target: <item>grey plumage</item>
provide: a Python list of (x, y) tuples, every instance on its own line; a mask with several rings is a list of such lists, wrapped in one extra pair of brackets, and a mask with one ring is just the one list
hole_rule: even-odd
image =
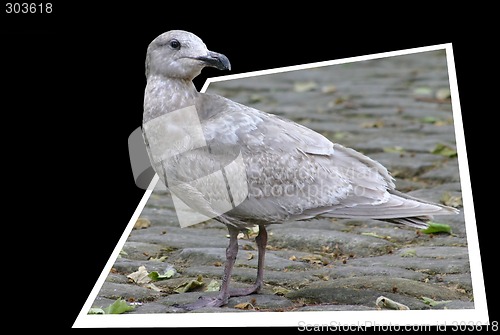
[[(169, 31), (154, 39), (148, 48), (146, 59), (147, 86), (145, 91), (143, 124), (146, 129), (148, 122), (183, 108), (195, 107), (206, 146), (201, 148), (190, 142), (189, 136), (179, 135), (187, 141), (179, 141), (179, 154), (166, 159), (160, 159), (154, 149), (162, 140), (160, 135), (169, 136), (186, 132), (180, 122), (173, 119), (161, 126), (161, 134), (152, 135), (146, 131), (144, 137), (155, 171), (172, 192), (194, 210), (225, 223), (231, 229), (240, 229), (257, 224), (263, 229), (267, 224), (308, 219), (320, 216), (384, 220), (419, 228), (425, 227), (428, 219), (434, 215), (457, 214), (457, 210), (450, 207), (414, 198), (395, 190), (394, 181), (385, 167), (361, 153), (332, 142), (314, 131), (292, 121), (245, 106), (220, 96), (198, 93), (191, 80), (198, 75), (204, 66), (212, 66), (221, 69), (231, 68), (226, 56), (209, 51), (199, 37), (184, 31)], [(248, 192), (243, 202), (228, 211), (218, 208), (218, 204), (228, 191), (225, 187), (219, 188), (199, 178), (219, 170), (240, 154), (244, 163)], [(228, 296), (226, 291), (219, 299), (226, 300)], [(188, 182), (196, 179), (200, 181), (194, 184)], [(236, 198), (242, 195), (232, 194)]]

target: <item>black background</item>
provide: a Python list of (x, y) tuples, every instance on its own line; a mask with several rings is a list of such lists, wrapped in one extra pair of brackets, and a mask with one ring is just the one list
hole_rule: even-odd
[[(490, 86), (483, 76), (494, 78), (496, 60), (490, 56), (491, 48), (482, 40), (490, 31), (480, 23), (473, 27), (457, 17), (427, 8), (418, 13), (413, 10), (382, 16), (367, 8), (344, 9), (300, 6), (298, 14), (270, 13), (268, 8), (249, 3), (237, 8), (214, 2), (154, 5), (150, 4), (116, 4), (107, 6), (72, 2), (68, 4), (53, 3), (52, 14), (6, 14), (2, 6), (1, 62), (2, 70), (1, 106), (4, 161), (4, 213), (4, 266), (14, 266), (15, 275), (10, 275), (5, 292), (17, 286), (12, 303), (29, 301), (37, 307), (30, 310), (13, 309), (12, 313), (47, 313), (45, 327), (70, 327), (73, 323), (144, 193), (134, 185), (128, 156), (127, 137), (141, 122), (144, 85), (144, 57), (149, 42), (162, 32), (173, 29), (188, 30), (201, 37), (211, 50), (223, 53), (232, 61), (231, 74), (451, 42), (454, 50), (483, 267), (491, 322), (497, 319), (494, 297), (498, 291), (495, 278), (497, 263), (494, 237), (499, 236), (492, 232), (498, 219), (489, 215), (497, 200), (489, 191), (481, 192), (483, 183), (491, 187), (495, 195), (497, 167), (493, 161), (496, 154), (492, 117), (497, 111), (495, 94), (487, 93)], [(199, 89), (208, 78), (229, 73), (207, 68), (194, 82)]]

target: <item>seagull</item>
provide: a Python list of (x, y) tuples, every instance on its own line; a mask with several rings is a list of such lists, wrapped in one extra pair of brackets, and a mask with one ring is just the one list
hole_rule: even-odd
[[(201, 297), (193, 303), (184, 306), (186, 310), (224, 306), (230, 297), (251, 295), (263, 287), (265, 253), (268, 238), (266, 228), (268, 224), (284, 224), (291, 221), (312, 219), (318, 217), (372, 219), (423, 229), (434, 215), (458, 214), (457, 209), (410, 196), (396, 190), (393, 178), (383, 165), (357, 151), (332, 142), (322, 135), (293, 121), (243, 105), (218, 95), (198, 92), (192, 81), (206, 66), (228, 71), (232, 68), (226, 55), (208, 50), (203, 41), (192, 33), (180, 30), (171, 30), (156, 37), (148, 46), (145, 65), (147, 82), (144, 95), (143, 136), (152, 166), (160, 179), (175, 197), (207, 219), (212, 218), (226, 225), (229, 233), (229, 244), (226, 250), (226, 260), (220, 290), (216, 297)], [(231, 288), (229, 284), (238, 249), (238, 236), (240, 232), (257, 225), (260, 229), (255, 239), (258, 251), (258, 264), (256, 282), (249, 288)], [(214, 176), (223, 177), (224, 184), (214, 182)]]

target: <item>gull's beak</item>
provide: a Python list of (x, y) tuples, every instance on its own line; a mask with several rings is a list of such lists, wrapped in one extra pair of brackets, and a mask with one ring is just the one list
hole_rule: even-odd
[(219, 53), (213, 52), (210, 51), (207, 56), (197, 57), (196, 59), (202, 61), (208, 66), (214, 67), (220, 70), (231, 70), (231, 67), (229, 59), (224, 55)]

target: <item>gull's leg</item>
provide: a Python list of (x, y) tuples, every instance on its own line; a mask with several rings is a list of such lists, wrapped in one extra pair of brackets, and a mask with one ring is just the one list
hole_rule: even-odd
[(226, 250), (226, 260), (222, 282), (219, 294), (217, 298), (222, 301), (222, 305), (226, 304), (229, 297), (229, 284), (231, 277), (232, 272), (234, 265), (238, 252), (238, 243), (237, 236), (239, 233), (239, 229), (231, 226), (228, 226), (229, 233), (230, 237), (230, 241), (228, 246)]
[[(204, 307), (210, 306), (215, 307), (219, 307), (225, 305), (230, 297), (229, 292), (229, 284), (234, 264), (237, 256), (238, 250), (238, 243), (237, 236), (240, 230), (232, 226), (228, 225), (228, 228), (230, 239), (228, 247), (226, 249), (226, 260), (222, 282), (220, 290), (218, 295), (214, 298), (204, 298), (200, 297), (196, 302), (183, 306), (184, 309), (192, 310)], [(259, 260), (260, 263), (260, 257)]]
[(243, 296), (258, 292), (263, 285), (264, 266), (265, 254), (267, 242), (268, 237), (266, 229), (264, 225), (259, 225), (259, 233), (256, 238), (256, 242), (258, 249), (258, 264), (257, 277), (255, 283), (252, 287), (248, 288), (240, 289), (232, 289), (228, 292), (230, 297), (237, 296)]

